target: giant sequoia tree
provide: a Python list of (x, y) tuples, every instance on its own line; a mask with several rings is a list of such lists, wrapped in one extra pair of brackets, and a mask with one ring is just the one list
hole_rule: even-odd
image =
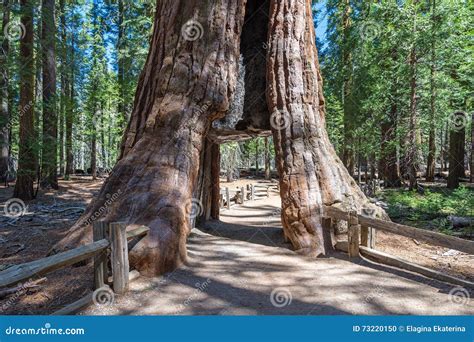
[[(136, 93), (133, 112), (123, 139), (120, 159), (96, 199), (73, 228), (70, 235), (58, 245), (58, 250), (91, 238), (90, 218), (105, 207), (107, 212), (101, 219), (109, 221), (125, 221), (130, 228), (137, 225), (148, 225), (151, 233), (135, 247), (131, 254), (131, 261), (143, 274), (154, 275), (173, 269), (186, 259), (186, 238), (191, 228), (190, 214), (198, 181), (201, 157), (207, 147), (206, 139), (213, 121), (226, 116), (232, 106), (239, 70), (242, 28), (247, 9), (258, 7), (259, 2), (252, 0), (212, 0), (206, 1), (164, 0), (158, 2), (150, 51)], [(254, 12), (253, 22), (268, 28), (267, 47), (267, 59), (252, 65), (260, 69), (250, 75), (267, 75), (260, 78), (255, 76), (252, 84), (265, 89), (271, 119), (281, 186), (282, 218), (285, 235), (292, 243), (295, 249), (306, 254), (319, 255), (325, 253), (321, 225), (322, 205), (338, 205), (359, 210), (370, 205), (342, 164), (329, 141), (325, 128), (325, 111), (310, 0), (270, 0), (270, 6), (262, 5), (268, 13)], [(245, 39), (245, 53), (251, 50), (251, 38), (259, 35), (250, 33)], [(254, 40), (255, 49), (262, 43)]]

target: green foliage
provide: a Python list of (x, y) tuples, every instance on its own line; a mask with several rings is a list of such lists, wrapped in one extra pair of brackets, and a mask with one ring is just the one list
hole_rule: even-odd
[[(441, 188), (434, 188), (426, 189), (423, 195), (415, 191), (403, 190), (384, 190), (383, 197), (389, 206), (387, 211), (390, 217), (395, 220), (406, 220), (412, 225), (423, 227), (431, 225), (435, 228), (442, 229), (446, 229), (451, 228), (450, 223), (447, 219), (449, 215), (465, 217), (473, 215), (474, 201), (474, 189), (462, 186), (457, 189), (452, 191)], [(428, 225), (425, 221), (429, 221)]]
[[(376, 1), (358, 1), (326, 0), (327, 30), (327, 41), (320, 54), (327, 108), (328, 134), (340, 153), (343, 133), (353, 130), (355, 149), (365, 157), (380, 150), (380, 123), (386, 121), (392, 105), (396, 105), (396, 127), (398, 139), (394, 142), (403, 154), (403, 147), (398, 144), (407, 135), (410, 98), (410, 76), (409, 57), (413, 48), (416, 53), (416, 88), (418, 127), (420, 131), (419, 147), (425, 160), (428, 153), (427, 142), (432, 113), (431, 101), (434, 96), (434, 125), (437, 130), (445, 129), (454, 111), (461, 110), (467, 113), (474, 109), (473, 93), (474, 85), (474, 59), (472, 39), (472, 18), (474, 14), (472, 3), (464, 0), (459, 1), (437, 0), (435, 8), (432, 1)], [(346, 128), (340, 117), (344, 111), (343, 94), (346, 90), (349, 94), (349, 113), (352, 118)], [(349, 23), (344, 28), (343, 21), (347, 3), (350, 7)], [(440, 151), (442, 134), (436, 134), (436, 143)], [(467, 128), (470, 119), (466, 118)]]

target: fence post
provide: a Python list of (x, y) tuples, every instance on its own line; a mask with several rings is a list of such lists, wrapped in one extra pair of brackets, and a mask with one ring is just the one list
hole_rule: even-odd
[(251, 201), (252, 200), (256, 199), (254, 198), (255, 194), (255, 190), (253, 184), (250, 184), (251, 197)]
[(376, 229), (374, 228), (369, 227), (369, 237), (370, 235), (369, 246), (370, 248), (375, 249), (376, 245), (376, 238), (377, 232), (376, 234)]
[(230, 192), (228, 187), (226, 187), (226, 197), (227, 207), (229, 210), (231, 206), (230, 205)]
[(359, 257), (359, 232), (360, 228), (359, 228), (357, 212), (355, 211), (350, 211), (349, 213), (348, 230), (348, 253), (350, 258), (354, 258)]
[[(106, 249), (94, 257), (94, 284), (96, 289), (103, 287), (107, 283), (108, 277), (108, 258), (107, 254), (109, 249)], [(108, 224), (103, 221), (94, 221), (93, 224), (93, 241), (97, 241), (108, 238)]]
[(361, 236), (360, 243), (363, 246), (368, 247), (370, 238), (369, 235), (369, 227), (364, 225), (361, 225), (360, 236)]
[(245, 187), (242, 186), (241, 189), (241, 204), (244, 204), (245, 200)]
[(111, 223), (110, 226), (111, 254), (113, 285), (114, 293), (122, 294), (128, 290), (129, 284), (129, 270), (128, 247), (126, 235), (126, 226), (122, 223)]
[(373, 248), (375, 248), (375, 229), (371, 228), (367, 226), (361, 225), (360, 229), (362, 230), (360, 231), (361, 239), (360, 244), (366, 247)]
[(334, 250), (333, 242), (335, 241), (334, 235), (333, 233), (332, 218), (323, 216), (322, 219), (323, 236), (325, 252), (331, 251)]

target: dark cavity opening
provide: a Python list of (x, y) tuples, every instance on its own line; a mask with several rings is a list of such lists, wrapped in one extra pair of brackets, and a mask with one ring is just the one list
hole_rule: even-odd
[(270, 0), (265, 1), (253, 0), (247, 0), (244, 24), (242, 30), (240, 47), (241, 55), (239, 63), (239, 74), (235, 94), (229, 111), (224, 118), (213, 123), (214, 132), (220, 141), (240, 140), (242, 133), (253, 135), (270, 135), (270, 115), (266, 101), (266, 62)]

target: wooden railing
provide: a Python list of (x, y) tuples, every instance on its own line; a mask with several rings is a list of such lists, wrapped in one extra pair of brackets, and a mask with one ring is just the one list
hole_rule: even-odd
[(232, 205), (238, 204), (242, 204), (248, 200), (255, 200), (266, 197), (269, 197), (272, 189), (278, 190), (278, 185), (252, 184), (247, 184), (247, 187), (241, 187), (237, 189), (233, 190), (227, 187), (220, 189), (220, 207), (230, 209)]
[[(0, 288), (14, 285), (20, 282), (31, 280), (34, 277), (39, 277), (52, 272), (78, 263), (94, 257), (94, 283), (96, 289), (111, 285), (114, 292), (120, 294), (126, 292), (128, 289), (130, 279), (137, 277), (137, 271), (130, 274), (128, 256), (128, 241), (137, 240), (143, 237), (149, 232), (149, 228), (143, 226), (127, 232), (125, 224), (121, 223), (113, 223), (109, 224), (104, 222), (99, 221), (93, 223), (93, 242), (76, 248), (47, 257), (18, 265), (12, 266), (0, 272)], [(92, 302), (92, 292), (79, 300), (54, 313), (55, 314), (69, 314)], [(109, 258), (112, 269), (108, 270)], [(109, 281), (109, 272), (112, 276), (112, 281)]]
[(356, 258), (363, 256), (378, 262), (392, 266), (421, 274), (428, 277), (474, 289), (474, 283), (469, 281), (445, 274), (441, 272), (427, 268), (377, 250), (375, 249), (376, 243), (376, 231), (379, 230), (407, 237), (433, 245), (440, 246), (460, 251), (469, 254), (474, 255), (474, 241), (467, 240), (392, 222), (361, 215), (354, 211), (349, 212), (333, 207), (325, 207), (323, 221), (323, 230), (331, 232), (326, 236), (332, 236), (334, 239), (334, 223), (338, 220), (346, 221), (348, 226), (347, 235), (347, 241), (335, 241), (334, 248), (348, 253), (350, 258)]

